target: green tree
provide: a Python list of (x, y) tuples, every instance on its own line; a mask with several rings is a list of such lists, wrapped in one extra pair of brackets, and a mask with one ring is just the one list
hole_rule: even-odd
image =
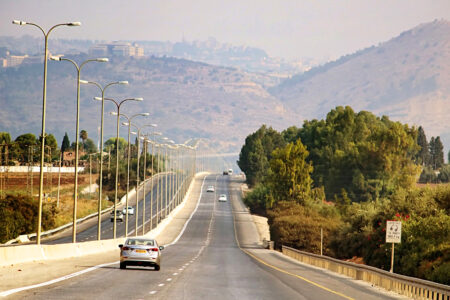
[(295, 126), (291, 126), (284, 130), (281, 134), (286, 143), (292, 143), (296, 142), (297, 139), (299, 139), (300, 130), (299, 128)]
[(432, 137), (429, 144), (431, 159), (431, 166), (432, 166), (434, 170), (440, 169), (443, 166), (444, 162), (443, 144), (442, 143), (439, 136), (435, 137), (437, 138)]
[(92, 140), (93, 139), (87, 138), (85, 142), (84, 143), (84, 150), (89, 154), (98, 152), (97, 146), (95, 144)]
[(7, 132), (0, 132), (0, 165), (6, 165), (9, 160), (9, 152), (13, 151), (13, 148), (11, 142), (11, 137), (9, 133)]
[(421, 165), (429, 165), (430, 161), (430, 151), (426, 136), (422, 126), (419, 126), (418, 131), (417, 139), (417, 143), (420, 148), (416, 156), (416, 162)]
[(83, 148), (85, 148), (85, 143), (88, 138), (88, 134), (86, 130), (81, 130), (80, 133), (80, 137), (82, 140)]
[(267, 128), (264, 124), (254, 133), (248, 136), (247, 137), (239, 155), (238, 165), (242, 171), (246, 174), (247, 182), (251, 187), (261, 181), (266, 176), (269, 169), (269, 165), (268, 162), (271, 158), (273, 150), (280, 147), (284, 147), (286, 143), (280, 133), (271, 128)]
[(418, 149), (416, 142), (416, 130), (398, 122), (392, 122), (386, 117), (379, 118), (367, 111), (356, 113), (349, 107), (337, 107), (328, 114), (325, 120), (319, 120), (306, 121), (300, 131), (300, 139), (310, 152), (309, 160), (314, 164), (314, 170), (312, 177), (317, 186), (324, 186), (327, 199), (332, 199), (337, 195), (342, 195), (343, 189), (352, 201), (367, 201), (391, 194), (398, 188), (409, 188), (415, 181), (415, 176), (419, 171), (413, 160)]
[(70, 143), (69, 138), (67, 132), (66, 132), (63, 139), (61, 147), (61, 152), (63, 153), (70, 149)]
[(23, 134), (17, 137), (15, 140), (17, 148), (16, 149), (16, 154), (17, 152), (19, 162), (24, 163), (28, 162), (28, 152), (30, 147), (35, 147), (37, 144), (36, 136), (35, 135), (31, 133), (26, 133), (28, 134)]
[(305, 146), (298, 139), (296, 143), (290, 143), (283, 148), (275, 149), (272, 154), (272, 158), (270, 161), (270, 171), (266, 181), (265, 182), (269, 187), (276, 202), (277, 201), (295, 201), (303, 204), (310, 196), (312, 181), (310, 175), (313, 170), (311, 163), (307, 162), (306, 159), (309, 154)]
[[(105, 148), (109, 150), (111, 150), (111, 154), (115, 155), (116, 151), (116, 138), (109, 138), (104, 144)], [(128, 144), (127, 142), (124, 138), (120, 137), (119, 138), (119, 153), (125, 150)]]

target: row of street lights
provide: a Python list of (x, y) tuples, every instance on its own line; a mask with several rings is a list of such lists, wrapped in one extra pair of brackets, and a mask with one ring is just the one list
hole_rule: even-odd
[[(48, 56), (48, 38), (50, 33), (56, 28), (60, 26), (80, 26), (81, 22), (75, 22), (63, 23), (55, 25), (45, 32), (43, 28), (37, 24), (23, 21), (14, 20), (12, 23), (18, 25), (28, 25), (36, 27), (40, 29), (44, 36), (44, 62), (42, 124), (41, 135), (41, 157), (40, 166), (39, 199), (37, 234), (36, 244), (41, 244), (42, 205), (43, 199), (43, 181), (44, 177), (43, 170), (44, 162), (45, 140), (46, 135), (45, 130), (46, 102), (47, 78), (47, 62), (49, 58), (55, 61), (67, 61), (73, 64), (77, 71), (77, 103), (76, 124), (74, 197), (73, 202), (73, 221), (72, 242), (76, 243), (76, 232), (78, 188), (79, 138), (80, 92), (80, 84), (89, 84), (97, 86), (101, 92), (101, 97), (94, 97), (95, 100), (101, 101), (100, 165), (99, 175), (98, 212), (98, 226), (97, 239), (101, 240), (101, 223), (103, 164), (103, 139), (104, 117), (104, 104), (105, 100), (113, 102), (117, 108), (117, 112), (113, 113), (117, 116), (116, 141), (116, 166), (113, 237), (116, 238), (116, 210), (118, 193), (119, 157), (119, 126), (120, 116), (125, 117), (129, 121), (123, 124), (128, 125), (128, 153), (126, 211), (126, 227), (125, 235), (128, 236), (128, 203), (129, 181), (130, 155), (130, 130), (131, 126), (137, 127), (138, 145), (137, 153), (136, 206), (136, 226), (135, 233), (137, 236), (138, 226), (138, 205), (139, 183), (139, 165), (140, 151), (139, 146), (141, 138), (140, 130), (144, 127), (149, 126), (155, 128), (157, 124), (150, 124), (139, 127), (132, 123), (132, 119), (138, 116), (148, 116), (150, 113), (143, 113), (134, 115), (129, 117), (120, 112), (121, 105), (127, 101), (143, 101), (143, 98), (129, 98), (119, 101), (105, 97), (105, 93), (106, 89), (113, 85), (127, 85), (129, 81), (117, 81), (109, 83), (103, 86), (96, 82), (83, 80), (81, 78), (81, 71), (84, 65), (90, 62), (109, 62), (108, 58), (103, 58), (89, 59), (79, 64), (72, 60), (58, 56)], [(170, 170), (174, 171), (174, 162), (172, 162), (172, 169), (168, 168), (168, 151), (169, 147), (183, 148), (194, 150), (194, 161), (183, 177), (183, 171), (178, 179), (179, 171), (175, 171), (175, 175), (171, 176), (171, 186), (170, 192), (172, 197), (169, 204), (175, 205), (174, 201), (175, 195), (181, 195), (180, 191), (187, 192), (187, 182), (195, 175), (195, 149), (189, 146), (183, 145), (158, 144), (155, 140), (155, 135), (162, 135), (153, 130), (152, 134), (153, 140), (144, 139), (144, 195), (142, 232), (145, 233), (145, 190), (146, 168), (147, 143), (152, 143), (152, 172), (151, 183), (152, 187), (151, 194), (150, 228), (153, 229), (153, 179), (154, 177), (153, 170), (154, 149), (161, 149), (164, 145), (166, 149), (164, 161), (165, 173), (165, 201), (164, 216), (167, 216), (168, 198), (168, 174)], [(162, 209), (162, 180), (159, 180), (160, 184), (157, 185), (157, 206), (156, 223), (161, 219)], [(160, 164), (160, 151), (157, 151), (158, 171), (161, 171)], [(174, 176), (177, 180), (177, 193), (174, 192), (175, 187)], [(180, 161), (178, 168), (183, 167), (182, 158)], [(162, 140), (169, 141), (165, 136)], [(161, 210), (157, 211), (160, 205)], [(181, 201), (177, 198), (176, 202)], [(168, 141), (172, 144), (175, 142)]]

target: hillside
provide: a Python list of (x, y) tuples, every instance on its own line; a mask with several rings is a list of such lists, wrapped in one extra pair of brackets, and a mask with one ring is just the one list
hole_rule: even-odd
[(312, 69), (308, 72), (292, 77), (271, 90), (272, 95), (280, 99), (285, 106), (299, 115), (302, 119), (323, 118), (330, 109), (339, 105), (350, 105), (356, 110), (368, 110), (380, 115), (386, 114), (392, 119), (417, 125), (423, 125), (428, 136), (441, 135), (448, 150), (450, 145), (450, 124), (447, 120), (450, 113), (450, 45), (450, 22), (445, 20), (437, 20), (430, 23), (420, 25), (388, 41), (341, 58), (337, 61)]
[[(107, 96), (120, 100), (132, 97), (144, 97), (144, 103), (128, 102), (121, 107), (121, 113), (131, 115), (142, 112), (149, 112), (152, 116), (147, 120), (136, 118), (138, 124), (157, 123), (160, 131), (177, 142), (182, 142), (192, 137), (199, 137), (211, 139), (219, 150), (237, 152), (247, 134), (257, 129), (263, 122), (279, 128), (283, 128), (295, 122), (292, 114), (284, 109), (283, 105), (256, 82), (265, 82), (263, 75), (250, 74), (233, 68), (221, 67), (180, 59), (164, 57), (133, 58), (113, 57), (109, 63), (89, 63), (82, 69), (82, 79), (95, 81), (103, 84), (119, 80), (129, 80), (130, 86), (115, 86), (108, 89)], [(38, 134), (40, 130), (42, 97), (42, 65), (30, 64), (15, 68), (1, 69), (0, 74), (0, 131), (10, 132), (14, 138), (19, 134), (30, 132)], [(59, 145), (65, 132), (69, 133), (70, 140), (74, 141), (76, 89), (75, 67), (67, 62), (57, 62), (49, 61), (47, 105), (47, 132), (55, 135)], [(90, 137), (97, 141), (97, 131), (100, 121), (100, 103), (92, 100), (93, 96), (99, 96), (98, 89), (93, 86), (82, 86), (80, 128), (87, 130)], [(108, 113), (116, 108), (112, 103), (107, 102), (105, 106), (105, 135), (109, 137), (115, 134), (115, 119)], [(88, 56), (83, 55), (70, 58), (78, 62), (86, 60)], [(126, 138), (127, 131), (123, 129), (120, 135)]]

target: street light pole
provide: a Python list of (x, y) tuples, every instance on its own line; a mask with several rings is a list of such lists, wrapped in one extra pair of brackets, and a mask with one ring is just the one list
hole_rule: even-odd
[(76, 137), (75, 147), (76, 145), (75, 154), (75, 165), (74, 191), (73, 214), (73, 221), (72, 242), (76, 243), (77, 208), (78, 190), (78, 175), (79, 153), (79, 128), (80, 106), (80, 79), (81, 71), (84, 65), (89, 62), (109, 62), (108, 58), (104, 58), (90, 59), (83, 62), (79, 65), (74, 61), (70, 59), (55, 56), (51, 56), (50, 59), (57, 61), (67, 61), (73, 64), (77, 71), (77, 101), (76, 124), (76, 129), (75, 133)]
[[(135, 236), (137, 236), (138, 226), (139, 206), (138, 208), (139, 200), (139, 188), (140, 182), (139, 184), (140, 174), (139, 170), (140, 162), (140, 148), (139, 150), (141, 135), (141, 130), (142, 128), (148, 126), (155, 127), (158, 125), (154, 124), (147, 124), (140, 127), (136, 126), (135, 124), (131, 124), (132, 126), (136, 128), (137, 132), (130, 132), (133, 134), (137, 134), (138, 147), (137, 166), (136, 190), (136, 213)], [(145, 225), (145, 173), (145, 164), (144, 167), (144, 183), (143, 210), (142, 215), (143, 213), (143, 228)]]
[(103, 87), (96, 82), (90, 81), (80, 80), (80, 83), (87, 84), (92, 84), (96, 86), (100, 89), (102, 97), (94, 97), (95, 100), (101, 101), (101, 110), (100, 143), (100, 150), (99, 148), (100, 154), (100, 159), (99, 182), (99, 191), (98, 206), (98, 210), (97, 239), (101, 241), (101, 224), (102, 192), (103, 170), (103, 138), (104, 116), (104, 101), (105, 97), (104, 97), (106, 89), (110, 86), (117, 84), (128, 85), (128, 81), (120, 81), (112, 82), (108, 84)]
[(44, 178), (43, 169), (44, 165), (45, 145), (45, 136), (46, 138), (45, 129), (46, 103), (47, 76), (48, 45), (48, 38), (51, 31), (57, 27), (62, 26), (79, 26), (82, 24), (79, 22), (71, 22), (67, 23), (57, 24), (50, 28), (46, 33), (42, 27), (34, 23), (26, 22), (25, 21), (13, 20), (12, 23), (16, 25), (29, 25), (34, 26), (40, 29), (44, 36), (44, 63), (43, 86), (43, 99), (42, 112), (41, 141), (41, 157), (40, 162), (39, 201), (38, 214), (37, 235), (36, 242), (39, 246), (41, 239), (41, 233), (42, 213), (43, 191), (43, 184)]
[[(151, 153), (151, 168), (152, 172), (151, 183), (151, 194), (150, 207), (151, 205), (150, 212), (150, 230), (154, 229), (153, 228), (153, 199), (154, 179), (155, 175), (154, 168), (154, 153), (155, 135), (161, 135), (161, 133), (157, 132), (156, 133), (153, 129), (152, 137), (153, 136), (152, 146)], [(158, 209), (157, 209), (156, 214), (157, 216), (158, 214)], [(158, 208), (158, 201), (157, 203), (157, 208)]]
[(130, 117), (124, 114), (119, 114), (122, 116), (126, 118), (128, 122), (123, 122), (122, 125), (128, 126), (128, 145), (127, 166), (127, 181), (126, 202), (126, 214), (125, 233), (125, 237), (129, 236), (128, 235), (128, 220), (129, 214), (128, 210), (129, 200), (128, 196), (129, 192), (129, 187), (130, 167), (131, 147), (130, 139), (131, 121), (134, 118), (138, 116), (149, 116), (149, 113), (139, 113), (141, 114), (136, 114)]
[(117, 111), (116, 132), (116, 164), (115, 189), (114, 210), (113, 236), (114, 240), (116, 238), (117, 226), (117, 216), (116, 211), (118, 192), (118, 185), (119, 163), (119, 127), (120, 113), (120, 109), (121, 105), (127, 101), (143, 101), (143, 98), (129, 98), (122, 100), (119, 102), (111, 98), (104, 98), (104, 100), (107, 100), (112, 102), (116, 105)]

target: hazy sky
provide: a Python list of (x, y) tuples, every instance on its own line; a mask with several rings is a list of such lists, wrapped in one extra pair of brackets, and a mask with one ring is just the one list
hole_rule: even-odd
[(59, 28), (52, 33), (53, 38), (97, 39), (104, 40), (138, 40), (179, 41), (184, 37), (187, 41), (198, 40), (205, 40), (209, 37), (214, 37), (221, 42), (258, 47), (267, 51), (269, 55), (287, 58), (295, 58), (310, 57), (320, 59), (327, 57), (334, 58), (387, 40), (419, 24), (443, 18), (450, 21), (450, 0), (289, 0), (188, 0), (184, 1), (166, 0), (157, 1), (147, 0), (130, 0), (126, 1), (114, 0), (0, 0), (0, 35), (9, 35), (18, 36), (26, 34), (39, 35), (38, 29), (11, 25), (11, 19), (17, 19), (36, 23), (48, 29), (51, 25), (71, 21), (82, 21), (82, 27)]

